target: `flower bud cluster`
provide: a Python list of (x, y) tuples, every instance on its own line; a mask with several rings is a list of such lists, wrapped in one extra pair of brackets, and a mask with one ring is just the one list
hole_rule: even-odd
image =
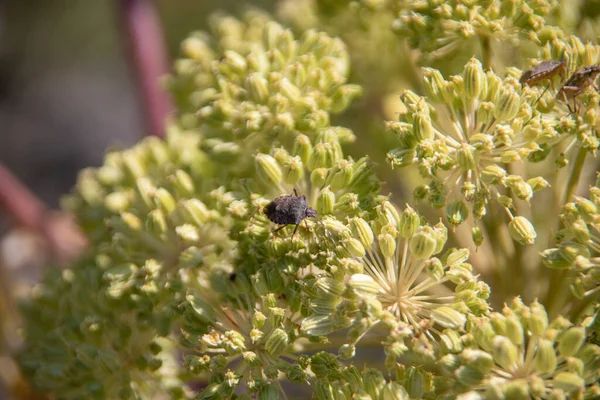
[(486, 215), (489, 200), (494, 200), (508, 211), (512, 208), (512, 199), (504, 194), (507, 189), (518, 199), (529, 202), (536, 190), (540, 190), (549, 185), (541, 176), (526, 180), (518, 175), (508, 174), (505, 164), (527, 161), (529, 156), (540, 149), (537, 140), (544, 126), (539, 116), (533, 118), (532, 109), (521, 94), (523, 90), (517, 79), (510, 75), (503, 78), (490, 71), (484, 72), (481, 63), (476, 59), (471, 59), (466, 65), (462, 74), (445, 80), (439, 71), (425, 68), (425, 82), (429, 97), (421, 97), (410, 91), (405, 91), (400, 97), (407, 111), (400, 115), (399, 121), (388, 122), (388, 128), (399, 140), (401, 146), (388, 152), (388, 160), (393, 168), (416, 164), (420, 174), (429, 184), (416, 188), (415, 194), (417, 198), (427, 200), (433, 207), (440, 208), (445, 206), (448, 223), (454, 226), (461, 224), (471, 215), (478, 219)]
[(466, 325), (466, 334), (460, 335), (449, 329), (444, 332), (441, 339), (445, 354), (439, 362), (457, 381), (461, 390), (467, 391), (462, 398), (504, 398), (508, 399), (527, 398), (553, 399), (564, 398), (595, 398), (600, 392), (599, 380), (600, 376), (600, 347), (585, 343), (586, 327), (573, 324), (561, 316), (550, 322), (544, 307), (536, 301), (527, 307), (517, 297), (499, 313), (495, 312), (487, 316), (470, 318)]
[(559, 28), (547, 26), (546, 17), (561, 5), (557, 0), (533, 0), (503, 1), (499, 0), (473, 1), (468, 2), (455, 0), (441, 3), (436, 0), (425, 0), (417, 2), (407, 2), (394, 24), (393, 28), (400, 37), (407, 38), (411, 48), (420, 50), (423, 55), (434, 60), (448, 57), (462, 51), (469, 54), (474, 54), (470, 49), (479, 45), (478, 41), (490, 41), (504, 44), (511, 43), (516, 46), (521, 39), (538, 43), (548, 36), (562, 34)]
[[(133, 387), (148, 388), (148, 398), (167, 389), (161, 381), (162, 373), (141, 373), (147, 369), (155, 372), (161, 365), (161, 358), (147, 356), (160, 353), (160, 346), (153, 352), (150, 347), (171, 333), (172, 325), (181, 315), (176, 309), (184, 299), (186, 281), (198, 279), (213, 268), (220, 269), (233, 254), (233, 244), (228, 238), (227, 230), (231, 223), (228, 211), (234, 197), (222, 187), (212, 188), (202, 175), (205, 157), (199, 149), (197, 135), (171, 132), (167, 141), (149, 138), (128, 150), (109, 153), (101, 168), (83, 170), (74, 193), (64, 203), (76, 216), (87, 235), (94, 258), (77, 264), (67, 271), (58, 279), (46, 279), (40, 290), (49, 296), (33, 303), (30, 312), (48, 308), (49, 317), (28, 316), (34, 320), (41, 319), (27, 327), (27, 336), (36, 337), (34, 348), (28, 350), (27, 355), (35, 365), (36, 357), (52, 358), (47, 351), (65, 352), (52, 365), (79, 373), (82, 362), (90, 368), (85, 378), (99, 390), (110, 390), (99, 397), (108, 398), (124, 397), (110, 388), (113, 383), (128, 388), (125, 397), (134, 397)], [(35, 383), (39, 389), (53, 388), (58, 393), (64, 393), (47, 376)], [(140, 368), (140, 373), (119, 372), (119, 368)], [(98, 361), (104, 357), (112, 359), (107, 367)], [(52, 307), (41, 304), (56, 296)], [(84, 398), (92, 391), (82, 387)], [(113, 379), (123, 375), (123, 380)], [(143, 395), (143, 388), (136, 394)], [(74, 374), (71, 386), (76, 382)], [(67, 379), (68, 373), (60, 374)]]
[[(434, 386), (432, 374), (425, 372), (418, 368), (414, 367), (407, 368), (399, 364), (390, 370), (393, 379), (388, 380), (381, 371), (374, 368), (365, 368), (362, 372), (353, 366), (333, 369), (317, 383), (315, 390), (315, 397), (319, 399), (392, 399), (405, 400), (422, 398), (426, 395), (432, 395)], [(319, 353), (311, 359), (325, 356), (329, 353)]]
[[(540, 51), (539, 58), (543, 60), (562, 60), (565, 65), (565, 73), (555, 85), (556, 78), (550, 85), (558, 90), (549, 90), (543, 85), (528, 88), (524, 92), (525, 96), (535, 102), (537, 112), (544, 113), (554, 112), (557, 116), (557, 121), (550, 124), (546, 123), (538, 139), (541, 149), (530, 156), (531, 160), (540, 161), (547, 157), (551, 149), (562, 143), (564, 148), (569, 149), (582, 148), (594, 155), (600, 146), (600, 141), (597, 134), (600, 115), (598, 108), (600, 101), (600, 96), (597, 91), (593, 89), (591, 84), (580, 94), (575, 97), (562, 93), (559, 88), (577, 71), (584, 67), (596, 65), (600, 62), (600, 45), (589, 43), (585, 43), (576, 36), (570, 36), (566, 38), (555, 38), (547, 43)], [(558, 167), (565, 167), (576, 152), (572, 151), (566, 154), (566, 159), (559, 159), (556, 163)]]
[[(37, 390), (46, 390), (72, 398), (129, 398), (140, 397), (151, 398), (158, 395), (180, 398), (184, 397), (185, 389), (177, 374), (176, 362), (170, 350), (172, 343), (163, 337), (167, 332), (157, 333), (158, 325), (148, 318), (155, 310), (129, 308), (107, 293), (104, 266), (85, 257), (68, 270), (49, 269), (45, 282), (34, 289), (31, 302), (23, 309), (27, 317), (23, 330), (27, 345), (21, 350), (19, 360), (23, 371)], [(140, 318), (140, 314), (146, 314), (146, 318)]]
[(546, 266), (555, 269), (561, 269), (570, 270), (573, 278), (570, 282), (571, 291), (576, 297), (581, 298), (594, 295), (600, 292), (600, 245), (600, 238), (598, 234), (600, 230), (600, 185), (595, 186), (590, 188), (590, 199), (576, 197), (574, 201), (566, 204), (560, 216), (562, 228), (558, 233), (558, 246), (541, 252), (542, 258)]
[[(179, 104), (178, 124), (185, 129), (201, 128), (203, 136), (202, 147), (215, 161), (226, 163), (230, 170), (233, 160), (235, 169), (242, 171), (250, 164), (244, 164), (255, 151), (267, 151), (275, 143), (290, 148), (295, 137), (302, 133), (314, 141), (316, 132), (329, 126), (330, 114), (342, 111), (360, 94), (360, 87), (346, 83), (349, 72), (348, 54), (342, 41), (312, 30), (307, 31), (299, 38), (264, 14), (249, 11), (241, 21), (230, 17), (218, 17), (213, 21), (215, 37), (211, 38), (202, 33), (192, 35), (182, 43), (183, 57), (175, 63), (175, 73), (169, 80), (168, 84)], [(338, 138), (348, 142), (354, 138), (351, 133)]]
[[(434, 226), (422, 225), (418, 214), (409, 207), (399, 214), (389, 202), (385, 201), (377, 207), (379, 217), (370, 223), (359, 217), (350, 218), (348, 234), (337, 251), (339, 267), (330, 269), (328, 276), (317, 279), (309, 292), (311, 299), (312, 315), (302, 321), (302, 330), (310, 335), (323, 335), (349, 326), (347, 346), (340, 349), (340, 356), (346, 359), (353, 356), (352, 349), (361, 338), (377, 324), (382, 323), (390, 332), (384, 346), (387, 356), (386, 365), (392, 365), (409, 347), (418, 352), (431, 347), (427, 339), (440, 328), (463, 329), (467, 314), (481, 315), (487, 313), (488, 305), (489, 287), (473, 275), (471, 265), (467, 263), (469, 251), (465, 249), (451, 249), (442, 253), (447, 237), (447, 230), (441, 223)], [(426, 355), (430, 358), (434, 355), (428, 351)], [(430, 333), (428, 326), (434, 327)]]

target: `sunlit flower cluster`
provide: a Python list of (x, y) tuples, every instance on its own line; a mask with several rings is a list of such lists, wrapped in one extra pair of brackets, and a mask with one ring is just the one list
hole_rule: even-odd
[(585, 343), (586, 326), (573, 324), (561, 316), (550, 322), (544, 306), (536, 302), (527, 307), (517, 297), (499, 313), (477, 318), (471, 318), (467, 324), (467, 334), (461, 335), (448, 329), (441, 340), (447, 354), (440, 360), (443, 366), (460, 384), (455, 390), (461, 387), (468, 392), (458, 397), (462, 399), (480, 398), (515, 399), (596, 398), (600, 393), (599, 379), (600, 347)]
[[(510, 75), (502, 79), (494, 72), (484, 72), (479, 61), (473, 58), (465, 67), (462, 75), (456, 75), (445, 81), (438, 70), (426, 69), (425, 76), (428, 98), (419, 96), (410, 91), (405, 91), (400, 97), (407, 111), (401, 113), (398, 121), (388, 122), (388, 129), (395, 134), (401, 146), (388, 152), (388, 159), (392, 167), (404, 167), (415, 163), (418, 167), (420, 175), (430, 183), (416, 189), (416, 198), (426, 199), (434, 207), (440, 208), (445, 206), (448, 224), (456, 226), (464, 222), (471, 215), (479, 220), (486, 214), (489, 200), (493, 200), (502, 206), (513, 222), (513, 198), (507, 195), (507, 188), (516, 199), (529, 202), (535, 192), (549, 186), (542, 177), (535, 177), (528, 180), (507, 171), (507, 164), (527, 161), (528, 157), (540, 149), (536, 141), (543, 131), (543, 120), (538, 116), (534, 116), (531, 106), (522, 95), (522, 87), (516, 78)], [(535, 238), (535, 232), (523, 232), (513, 235), (518, 242), (531, 243)]]
[[(193, 34), (182, 43), (184, 57), (175, 63), (175, 72), (168, 84), (179, 104), (178, 123), (185, 129), (201, 129), (203, 138), (201, 146), (214, 160), (228, 164), (228, 169), (242, 171), (250, 165), (239, 162), (256, 151), (267, 151), (274, 143), (290, 148), (297, 135), (303, 134), (314, 140), (317, 132), (330, 126), (330, 114), (342, 111), (360, 94), (360, 87), (347, 83), (349, 68), (348, 54), (342, 41), (312, 30), (306, 31), (300, 38), (263, 14), (249, 11), (242, 22), (229, 16), (214, 19), (215, 40), (203, 33)], [(343, 129), (342, 141), (351, 141), (354, 135)]]

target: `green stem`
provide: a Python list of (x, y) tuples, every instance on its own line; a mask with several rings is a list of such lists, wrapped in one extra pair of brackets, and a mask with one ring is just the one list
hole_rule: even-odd
[(480, 37), (482, 52), (483, 63), (483, 67), (485, 70), (493, 68), (492, 67), (492, 59), (493, 53), (491, 47), (491, 41), (489, 37), (485, 35)]
[[(570, 271), (566, 270), (553, 270), (551, 275), (550, 284), (546, 301), (547, 308), (549, 316), (558, 315), (570, 297), (569, 286), (566, 282)], [(577, 154), (576, 159), (567, 183), (561, 207), (570, 201), (576, 190), (579, 182), (587, 154), (587, 149), (580, 147)]]
[(563, 205), (567, 204), (571, 199), (574, 193), (577, 188), (581, 175), (587, 154), (587, 150), (581, 147), (580, 146), (576, 157), (575, 164), (572, 169), (571, 174), (567, 183), (567, 187), (564, 196)]

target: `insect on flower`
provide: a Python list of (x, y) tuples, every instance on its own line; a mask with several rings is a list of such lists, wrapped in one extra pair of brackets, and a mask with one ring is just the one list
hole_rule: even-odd
[(523, 72), (520, 79), (520, 83), (526, 85), (533, 86), (547, 79), (550, 79), (560, 73), (561, 74), (565, 72), (565, 61), (545, 60), (540, 63), (531, 69)]
[(530, 70), (524, 71), (519, 80), (522, 85), (534, 86), (545, 80), (549, 81), (548, 85), (540, 95), (534, 104), (537, 102), (552, 85), (551, 79), (558, 74), (562, 76), (566, 69), (566, 65), (564, 61), (546, 60), (541, 62)]
[[(571, 113), (576, 112), (577, 108), (576, 97), (585, 91), (589, 86), (593, 86), (598, 92), (598, 88), (595, 86), (594, 82), (600, 72), (600, 65), (590, 65), (582, 68), (573, 73), (569, 79), (564, 84), (560, 90), (557, 97), (565, 101)], [(571, 110), (569, 103), (569, 99), (573, 99), (575, 104), (575, 109)]]
[(282, 225), (273, 232), (276, 232), (284, 228), (288, 225), (292, 224), (296, 225), (293, 235), (295, 235), (299, 225), (305, 218), (317, 216), (317, 211), (309, 206), (304, 195), (300, 196), (297, 193), (296, 189), (294, 189), (294, 195), (285, 195), (277, 197), (266, 206), (265, 205), (264, 212), (270, 221)]

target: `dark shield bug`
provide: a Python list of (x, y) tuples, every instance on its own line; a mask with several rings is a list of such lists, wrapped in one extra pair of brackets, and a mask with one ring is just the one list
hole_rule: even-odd
[[(557, 96), (559, 98), (566, 102), (570, 112), (577, 111), (576, 97), (583, 93), (589, 86), (593, 86), (597, 90), (599, 89), (593, 84), (600, 72), (600, 65), (590, 65), (582, 68), (573, 73), (569, 79), (564, 83)], [(575, 111), (571, 110), (569, 103), (569, 99), (574, 99), (575, 105)]]
[(264, 212), (270, 221), (282, 225), (273, 232), (276, 232), (291, 224), (296, 225), (293, 235), (296, 233), (299, 225), (305, 218), (317, 216), (317, 211), (309, 206), (304, 195), (300, 196), (297, 193), (296, 189), (294, 189), (294, 195), (285, 195), (277, 197), (264, 208)]

